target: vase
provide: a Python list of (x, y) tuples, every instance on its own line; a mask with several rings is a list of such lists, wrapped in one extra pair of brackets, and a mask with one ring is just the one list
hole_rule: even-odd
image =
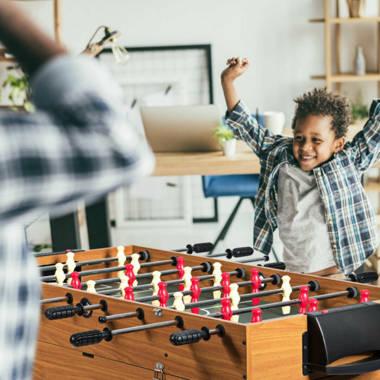
[(354, 66), (354, 70), (356, 75), (365, 75), (366, 69), (366, 65), (365, 58), (363, 52), (363, 50), (361, 46), (357, 46), (356, 54), (355, 59)]
[(365, 0), (346, 0), (349, 12), (349, 16), (353, 18), (362, 16), (365, 5)]
[(224, 155), (228, 157), (230, 157), (234, 155), (236, 150), (236, 139), (230, 139), (232, 140), (228, 140), (224, 141), (223, 146)]

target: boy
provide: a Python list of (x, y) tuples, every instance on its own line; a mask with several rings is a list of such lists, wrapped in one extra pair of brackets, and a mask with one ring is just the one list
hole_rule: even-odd
[(51, 40), (30, 22), (10, 0), (0, 0), (0, 40), (20, 63), (24, 71), (30, 75), (36, 112), (32, 114), (5, 111), (0, 113), (0, 379), (25, 380), (31, 378), (40, 311), (40, 275), (33, 256), (27, 249), (24, 238), (23, 223), (33, 215), (65, 209), (80, 199), (94, 199), (151, 171), (153, 167), (153, 155), (137, 131), (126, 122), (121, 99), (121, 92), (106, 72), (94, 60), (87, 57), (71, 57), (65, 48)]
[(238, 97), (234, 85), (234, 80), (245, 72), (249, 65), (248, 59), (232, 58), (227, 61), (228, 67), (222, 72), (221, 79), (228, 110), (227, 121), (237, 137), (243, 139), (260, 159), (261, 168), (259, 192), (257, 196), (254, 223), (254, 248), (264, 253), (269, 254), (273, 241), (273, 232), (277, 227), (284, 246), (284, 259), (288, 270), (341, 278), (358, 268), (375, 250), (378, 244), (375, 213), (370, 204), (361, 183), (361, 175), (380, 158), (380, 100), (374, 100), (371, 106), (370, 117), (365, 126), (351, 142), (345, 143), (345, 136), (350, 120), (350, 107), (346, 98), (329, 93), (324, 89), (316, 89), (296, 99), (297, 104), (292, 126), (294, 137), (275, 136), (267, 129), (259, 125)]

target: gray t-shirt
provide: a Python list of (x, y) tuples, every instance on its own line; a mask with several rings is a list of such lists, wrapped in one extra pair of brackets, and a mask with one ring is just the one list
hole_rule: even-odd
[(280, 168), (278, 180), (278, 209), (277, 218), (280, 238), (284, 246), (284, 250), (283, 257), (288, 270), (292, 271), (309, 273), (325, 269), (336, 265), (330, 244), (327, 226), (324, 214), (324, 209), (313, 173), (304, 171), (296, 166), (286, 164)]

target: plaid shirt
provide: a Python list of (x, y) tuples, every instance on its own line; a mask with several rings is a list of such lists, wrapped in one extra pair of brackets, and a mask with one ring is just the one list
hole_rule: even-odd
[(32, 114), (9, 112), (0, 112), (0, 329), (0, 379), (24, 380), (31, 377), (40, 310), (40, 287), (39, 274), (33, 255), (27, 251), (22, 224), (34, 216), (51, 210), (68, 211), (80, 199), (94, 199), (151, 171), (153, 167), (153, 156), (144, 139), (127, 121), (122, 109), (120, 90), (100, 65), (92, 59), (81, 57), (60, 56), (47, 63), (34, 77), (32, 83), (36, 112)]
[[(361, 183), (362, 174), (379, 159), (380, 151), (380, 99), (372, 102), (369, 119), (362, 130), (354, 138), (351, 142), (346, 143), (343, 150), (333, 156), (328, 161), (317, 167), (313, 171), (325, 211), (325, 216), (332, 249), (336, 263), (345, 274), (350, 273), (361, 265), (375, 250), (378, 244), (377, 230), (375, 213), (369, 201)], [(226, 121), (234, 131), (236, 137), (244, 140), (258, 157), (261, 165), (260, 182), (256, 202), (254, 221), (254, 248), (268, 255), (273, 242), (273, 232), (277, 227), (278, 188), (277, 184), (279, 169), (284, 164), (298, 165), (292, 151), (293, 138), (279, 135), (274, 135), (267, 129), (259, 125), (252, 116), (243, 102), (239, 102), (231, 113), (227, 117)]]

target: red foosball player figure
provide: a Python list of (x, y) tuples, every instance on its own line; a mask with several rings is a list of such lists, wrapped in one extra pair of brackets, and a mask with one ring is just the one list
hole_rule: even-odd
[(222, 297), (224, 298), (228, 298), (230, 294), (230, 275), (228, 272), (224, 272), (223, 274), (222, 272), (222, 277), (221, 286), (223, 287), (222, 292), (223, 293)]
[(298, 298), (301, 302), (299, 308), (299, 314), (302, 314), (307, 312), (307, 308), (309, 301), (309, 295), (308, 297), (309, 287), (307, 286), (301, 286), (300, 290), (300, 294)]
[[(255, 268), (254, 267), (251, 271), (252, 292), (253, 293), (258, 293), (261, 285), (261, 281), (259, 273), (259, 270)], [(252, 298), (252, 303), (254, 306), (259, 305), (260, 300), (259, 300), (258, 296), (257, 298)]]
[(80, 273), (76, 271), (75, 271), (71, 273), (71, 286), (75, 289), (81, 289), (82, 286), (79, 275), (80, 275)]
[(255, 323), (263, 321), (262, 320), (262, 316), (261, 318), (262, 310), (259, 308), (255, 308), (253, 309), (252, 310), (252, 314), (251, 323)]
[(124, 267), (126, 268), (126, 273), (125, 273), (128, 278), (128, 285), (131, 287), (135, 286), (134, 285), (135, 279), (136, 281), (136, 276), (133, 271), (134, 268), (132, 264), (128, 264)]
[(160, 297), (160, 307), (167, 307), (167, 302), (169, 298), (169, 295), (167, 291), (167, 285), (166, 283), (161, 281), (161, 282), (158, 283), (159, 290), (157, 295)]
[[(182, 257), (178, 257), (177, 260), (177, 266), (178, 274), (178, 278), (182, 280), (184, 275), (184, 258)], [(184, 285), (183, 283), (179, 285), (179, 291), (183, 291), (184, 289)]]
[(365, 289), (361, 290), (360, 293), (361, 297), (359, 302), (362, 303), (370, 302), (369, 301), (369, 297), (370, 293), (369, 290)]
[(126, 300), (130, 300), (135, 301), (135, 298), (133, 292), (133, 287), (129, 286), (127, 287), (125, 287), (124, 292), (125, 290), (125, 294), (124, 299)]
[(314, 312), (318, 310), (318, 305), (319, 301), (318, 300), (314, 298), (310, 298), (309, 301), (308, 307), (307, 311), (310, 312)]
[[(197, 277), (192, 277), (191, 282), (192, 284), (190, 288), (191, 292), (192, 292), (191, 303), (199, 302), (199, 298), (201, 293), (201, 290), (199, 286), (199, 278)], [(191, 312), (197, 314), (199, 314), (200, 309), (197, 307), (195, 308), (191, 308)]]
[(232, 315), (231, 304), (231, 300), (228, 298), (222, 298), (221, 301), (222, 306), (221, 308), (221, 312), (223, 315), (222, 319), (223, 318), (225, 320), (231, 320)]

